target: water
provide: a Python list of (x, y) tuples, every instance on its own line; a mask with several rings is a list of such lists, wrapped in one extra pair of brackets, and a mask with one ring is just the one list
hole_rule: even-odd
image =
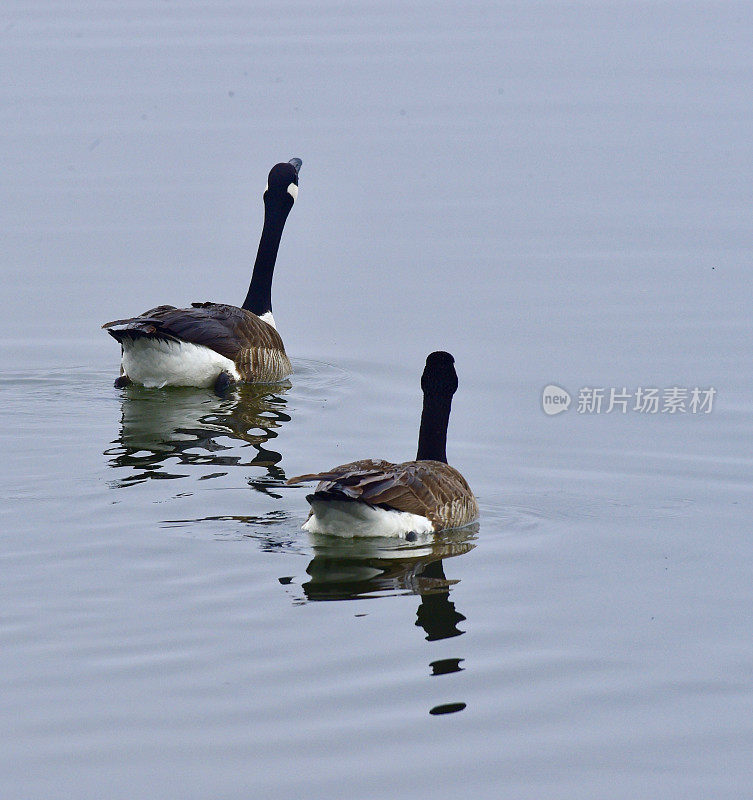
[[(451, 4), (257, 5), (122, 2), (115, 7), (81, 1), (67, 4), (10, 2), (0, 12), (2, 282), (6, 304), (0, 322), (2, 489), (0, 556), (0, 770), (3, 798), (129, 797), (739, 798), (750, 792), (753, 731), (751, 572), (753, 338), (750, 330), (752, 18), (747, 4)], [(114, 390), (118, 346), (97, 326), (162, 302), (242, 299), (261, 224), (260, 194), (272, 163), (303, 157), (300, 196), (286, 226), (273, 293), (275, 316), (296, 369), (289, 383), (270, 392), (247, 386), (224, 401), (205, 391)], [(483, 509), (479, 526), (427, 542), (339, 542), (303, 533), (306, 488), (285, 486), (285, 477), (363, 457), (410, 458), (416, 449), (422, 360), (434, 348), (455, 353), (459, 376), (447, 452), (472, 485)], [(577, 413), (579, 388), (715, 387), (712, 413)], [(569, 411), (550, 417), (541, 412), (541, 389), (552, 382), (574, 396)]]

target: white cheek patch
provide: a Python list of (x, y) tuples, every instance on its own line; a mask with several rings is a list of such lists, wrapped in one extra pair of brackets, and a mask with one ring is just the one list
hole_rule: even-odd
[[(287, 188), (287, 193), (292, 197), (294, 201), (297, 200), (298, 192), (298, 186), (294, 183), (291, 182)], [(263, 196), (267, 193), (269, 189), (269, 185), (267, 184), (264, 191)]]

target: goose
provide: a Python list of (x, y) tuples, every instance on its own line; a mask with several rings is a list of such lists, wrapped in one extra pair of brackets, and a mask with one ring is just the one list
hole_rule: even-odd
[(220, 395), (235, 382), (270, 383), (281, 381), (293, 371), (272, 314), (271, 285), (275, 263), (285, 222), (298, 194), (298, 175), (303, 161), (294, 157), (288, 163), (278, 163), (271, 169), (263, 198), (265, 211), (263, 228), (248, 293), (241, 307), (213, 302), (192, 303), (191, 308), (178, 308), (168, 305), (157, 306), (138, 316), (106, 323), (102, 327), (121, 344), (122, 357), (121, 374), (114, 384), (119, 388), (134, 382), (153, 389), (174, 386), (213, 387)]
[(314, 480), (319, 481), (314, 493), (307, 496), (311, 508), (303, 529), (311, 533), (344, 536), (404, 536), (410, 540), (425, 534), (468, 525), (478, 519), (479, 511), (477, 501), (464, 477), (446, 461), (446, 438), (452, 399), (458, 385), (453, 356), (439, 350), (428, 355), (421, 380), (423, 404), (416, 460), (399, 463), (368, 459), (341, 465), (323, 472), (292, 477), (286, 482), (291, 485)]

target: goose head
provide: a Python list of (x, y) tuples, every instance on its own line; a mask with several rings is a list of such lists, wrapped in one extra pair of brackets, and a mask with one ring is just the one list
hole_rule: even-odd
[(426, 396), (441, 399), (451, 399), (458, 387), (458, 379), (454, 364), (454, 356), (441, 350), (430, 354), (427, 358), (421, 381), (421, 388)]
[(274, 210), (286, 217), (298, 196), (298, 176), (302, 163), (301, 159), (294, 158), (287, 162), (278, 163), (270, 170), (263, 198), (267, 210)]

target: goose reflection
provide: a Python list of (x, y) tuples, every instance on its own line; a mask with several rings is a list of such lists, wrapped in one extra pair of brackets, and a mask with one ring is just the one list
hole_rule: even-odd
[[(248, 482), (254, 488), (273, 497), (280, 497), (269, 490), (285, 484), (285, 474), (278, 465), (282, 458), (280, 453), (267, 447), (267, 443), (278, 436), (278, 429), (291, 418), (286, 412), (285, 386), (266, 387), (255, 385), (241, 385), (228, 398), (221, 398), (208, 391), (192, 389), (146, 390), (137, 386), (128, 387), (124, 392), (121, 408), (121, 426), (119, 435), (104, 452), (112, 468), (128, 468), (132, 473), (112, 483), (118, 488), (144, 482), (150, 479), (177, 479), (189, 476), (179, 466), (203, 466), (218, 469), (201, 475), (201, 481), (227, 474), (226, 467), (264, 467), (266, 474)], [(238, 450), (250, 448), (248, 457)]]
[(466, 618), (457, 611), (450, 597), (450, 589), (459, 580), (446, 578), (443, 561), (473, 550), (478, 532), (478, 523), (460, 530), (446, 532), (440, 535), (426, 534), (426, 541), (408, 542), (391, 538), (359, 538), (349, 539), (311, 534), (314, 556), (306, 570), (311, 579), (301, 585), (308, 601), (358, 599), (397, 594), (419, 595), (421, 599), (417, 612), (417, 625), (423, 629), (429, 642), (463, 634), (456, 626)]
[[(460, 636), (465, 632), (457, 626), (466, 619), (456, 608), (450, 597), (451, 588), (460, 581), (446, 577), (444, 566), (445, 560), (467, 553), (475, 547), (478, 530), (478, 523), (462, 529), (446, 531), (441, 534), (426, 534), (423, 541), (407, 542), (393, 538), (360, 538), (346, 539), (310, 533), (314, 554), (306, 570), (310, 579), (301, 585), (306, 599), (301, 598), (300, 602), (313, 601), (362, 599), (406, 594), (420, 596), (415, 625), (423, 629), (426, 641), (433, 642)], [(441, 676), (464, 671), (463, 658), (454, 657), (434, 660), (429, 663), (431, 677)], [(433, 706), (428, 713), (433, 716), (456, 713), (465, 709), (466, 703), (452, 701)], [(279, 578), (282, 585), (290, 585), (292, 578)]]

